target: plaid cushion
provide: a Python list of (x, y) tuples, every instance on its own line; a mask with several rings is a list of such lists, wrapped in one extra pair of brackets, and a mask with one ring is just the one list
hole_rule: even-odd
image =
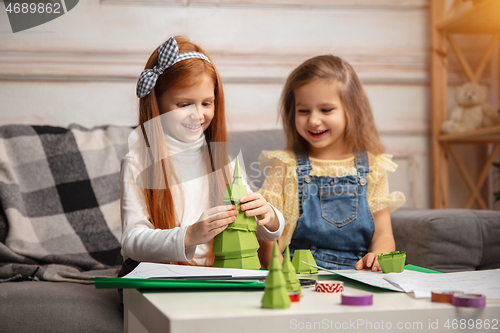
[[(82, 271), (107, 268), (116, 265), (119, 257), (121, 230), (119, 203), (119, 182), (120, 160), (127, 152), (127, 139), (132, 128), (107, 126), (88, 129), (75, 125), (66, 128), (42, 126), (14, 125), (0, 126), (0, 202), (8, 224), (8, 231), (4, 246), (0, 243), (0, 262), (10, 262), (5, 257), (12, 258), (12, 254), (19, 257), (18, 263), (45, 265), (50, 264), (67, 265)], [(16, 273), (13, 265), (0, 264), (0, 277), (4, 278)]]

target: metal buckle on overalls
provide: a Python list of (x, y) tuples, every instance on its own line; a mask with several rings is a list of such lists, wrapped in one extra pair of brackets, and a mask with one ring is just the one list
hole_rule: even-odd
[(358, 173), (359, 180), (359, 184), (362, 186), (365, 186), (367, 183), (367, 179), (364, 177), (360, 177), (362, 176)]
[(308, 175), (304, 177), (304, 181), (307, 183), (310, 183), (311, 181), (311, 177)]

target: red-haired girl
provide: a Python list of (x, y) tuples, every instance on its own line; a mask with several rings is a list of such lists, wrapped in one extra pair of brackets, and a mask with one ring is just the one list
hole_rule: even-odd
[[(129, 138), (129, 153), (123, 158), (121, 166), (121, 183), (122, 253), (125, 263), (121, 276), (140, 261), (203, 265), (210, 266), (214, 259), (211, 247), (212, 239), (234, 221), (237, 214), (234, 205), (222, 205), (222, 199), (227, 185), (233, 179), (226, 145), (220, 144), (227, 141), (223, 90), (218, 72), (209, 56), (199, 47), (183, 37), (172, 37), (152, 53), (138, 82), (137, 93), (139, 99), (139, 126)], [(274, 241), (281, 235), (284, 223), (282, 214), (269, 205), (259, 192), (247, 194), (240, 200), (243, 204), (241, 208), (247, 216), (254, 216), (258, 219), (257, 238), (266, 241)]]
[(318, 265), (330, 269), (355, 269), (370, 268), (375, 271), (381, 269), (376, 259), (377, 254), (395, 250), (395, 244), (391, 228), (390, 211), (402, 205), (406, 200), (401, 192), (389, 193), (386, 172), (395, 170), (396, 166), (389, 155), (383, 154), (384, 150), (378, 136), (369, 102), (354, 70), (347, 62), (337, 56), (325, 55), (307, 60), (292, 72), (287, 80), (281, 96), (281, 116), (287, 138), (287, 149), (283, 151), (264, 151), (260, 157), (261, 167), (272, 166), (260, 191), (269, 202), (283, 212), (285, 219), (285, 230), (278, 241), (281, 251), (289, 244), (291, 256), (296, 249), (310, 249)]

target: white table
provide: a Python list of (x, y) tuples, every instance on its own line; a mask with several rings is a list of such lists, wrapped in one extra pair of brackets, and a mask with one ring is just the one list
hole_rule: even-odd
[[(409, 294), (387, 291), (342, 279), (345, 283), (345, 292), (354, 292), (364, 289), (373, 293), (373, 306), (349, 306), (341, 305), (341, 294), (327, 294), (315, 292), (313, 288), (303, 288), (304, 297), (286, 310), (261, 309), (262, 292), (141, 292), (135, 289), (124, 289), (125, 333), (156, 332), (188, 333), (193, 332), (233, 333), (238, 332), (313, 332), (322, 331), (365, 332), (372, 331), (385, 332), (393, 330), (395, 332), (475, 332), (479, 331), (492, 332), (500, 332), (500, 300), (487, 300), (487, 307), (482, 309), (458, 308), (450, 304), (434, 303), (427, 299), (415, 299)], [(331, 276), (319, 276), (320, 279), (335, 279)], [(466, 325), (466, 329), (460, 330), (461, 323)], [(484, 328), (487, 319), (489, 323), (489, 329)], [(482, 328), (478, 329), (478, 323), (482, 323)]]

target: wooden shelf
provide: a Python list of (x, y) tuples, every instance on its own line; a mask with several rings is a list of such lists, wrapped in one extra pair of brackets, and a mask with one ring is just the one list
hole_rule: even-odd
[[(448, 11), (446, 4), (450, 1), (444, 0), (431, 0), (431, 47), (432, 127), (433, 179), (433, 202), (434, 208), (448, 208), (450, 195), (449, 178), (449, 161), (453, 160), (470, 191), (470, 194), (463, 208), (472, 208), (475, 201), (481, 209), (489, 209), (481, 193), (482, 188), (487, 178), (493, 162), (500, 153), (500, 125), (482, 128), (472, 131), (461, 133), (444, 134), (441, 130), (442, 123), (447, 119), (448, 63), (448, 54), (453, 52), (467, 77), (468, 81), (478, 83), (500, 42), (500, 0), (484, 0), (468, 9), (461, 12), (456, 12), (465, 0), (454, 0)], [(478, 34), (493, 35), (475, 70), (470, 65), (453, 34)], [(485, 160), (477, 178), (473, 178), (455, 147), (462, 144), (487, 145), (491, 147), (485, 155)]]
[(437, 24), (437, 29), (442, 32), (455, 33), (480, 33), (489, 34), (500, 33), (500, 0), (487, 0), (482, 3), (478, 4), (471, 8), (457, 15), (444, 19)]
[(460, 142), (467, 143), (489, 143), (500, 142), (500, 125), (486, 127), (467, 132), (460, 133), (442, 134), (438, 137), (440, 142), (450, 142), (456, 143)]

